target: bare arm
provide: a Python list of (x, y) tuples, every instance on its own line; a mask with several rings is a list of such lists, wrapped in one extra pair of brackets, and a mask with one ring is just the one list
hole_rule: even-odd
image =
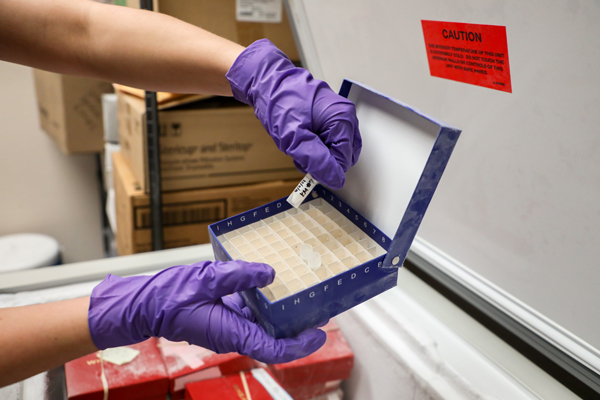
[(199, 28), (168, 16), (147, 11), (97, 3), (87, 0), (3, 0), (0, 4), (0, 59), (60, 73), (87, 76), (150, 90), (183, 93), (207, 93), (231, 96), (231, 89), (225, 75), (239, 54), (243, 51), (243, 47)]
[(70, 300), (30, 306), (0, 309), (0, 387), (13, 383), (62, 364), (73, 359), (98, 351), (91, 338), (88, 326), (88, 315), (89, 297)]

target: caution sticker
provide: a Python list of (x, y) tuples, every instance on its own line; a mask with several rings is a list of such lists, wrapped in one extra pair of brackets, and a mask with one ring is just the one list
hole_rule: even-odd
[(487, 25), (421, 20), (431, 76), (443, 78), (512, 93), (506, 31), (504, 26)]

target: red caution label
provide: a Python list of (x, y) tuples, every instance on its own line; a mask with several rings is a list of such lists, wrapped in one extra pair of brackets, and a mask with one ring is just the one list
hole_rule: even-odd
[(485, 87), (512, 93), (509, 64), (506, 30), (504, 26), (485, 25), (422, 20), (422, 24), (430, 71), (431, 76), (443, 78)]

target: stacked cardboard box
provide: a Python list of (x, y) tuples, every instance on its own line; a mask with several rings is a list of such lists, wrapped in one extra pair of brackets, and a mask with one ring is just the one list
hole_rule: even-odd
[(62, 152), (66, 154), (83, 153), (100, 153), (103, 148), (103, 132), (101, 94), (112, 92), (112, 86), (108, 83), (88, 78), (69, 76), (34, 69), (34, 77), (39, 117), (41, 128), (51, 137), (55, 140)]
[[(162, 190), (168, 191), (241, 184), (282, 179), (301, 179), (302, 175), (295, 167), (291, 158), (278, 150), (275, 144), (255, 116), (252, 108), (242, 104), (232, 98), (215, 97), (184, 104), (187, 99), (178, 98), (161, 104), (159, 108), (161, 175)], [(142, 99), (119, 90), (117, 110), (122, 151), (141, 187), (145, 192), (149, 191), (145, 103)]]
[[(292, 60), (296, 61), (300, 59), (299, 55), (285, 9), (280, 1), (265, 2), (267, 1), (205, 0), (186, 1), (174, 0), (154, 0), (153, 10), (169, 15), (207, 30), (215, 34), (245, 46), (249, 45), (255, 41), (264, 38), (268, 38)], [(125, 0), (128, 6), (139, 8), (140, 0)]]
[[(162, 194), (163, 212), (163, 230), (165, 249), (209, 242), (208, 224), (253, 208), (288, 195), (297, 184), (296, 180), (287, 181), (279, 180), (245, 185), (167, 192)], [(117, 223), (117, 246), (119, 255), (133, 254), (151, 250), (151, 238), (149, 197), (142, 189), (128, 164), (120, 153), (113, 154)]]

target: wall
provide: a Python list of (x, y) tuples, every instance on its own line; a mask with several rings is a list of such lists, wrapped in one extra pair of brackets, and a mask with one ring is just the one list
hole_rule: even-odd
[(94, 155), (64, 156), (44, 132), (39, 128), (32, 69), (0, 61), (0, 136), (2, 140), (0, 148), (0, 235), (27, 232), (43, 233), (55, 237), (63, 247), (63, 262), (76, 262), (104, 257), (101, 227), (101, 207), (96, 176), (96, 163)]

